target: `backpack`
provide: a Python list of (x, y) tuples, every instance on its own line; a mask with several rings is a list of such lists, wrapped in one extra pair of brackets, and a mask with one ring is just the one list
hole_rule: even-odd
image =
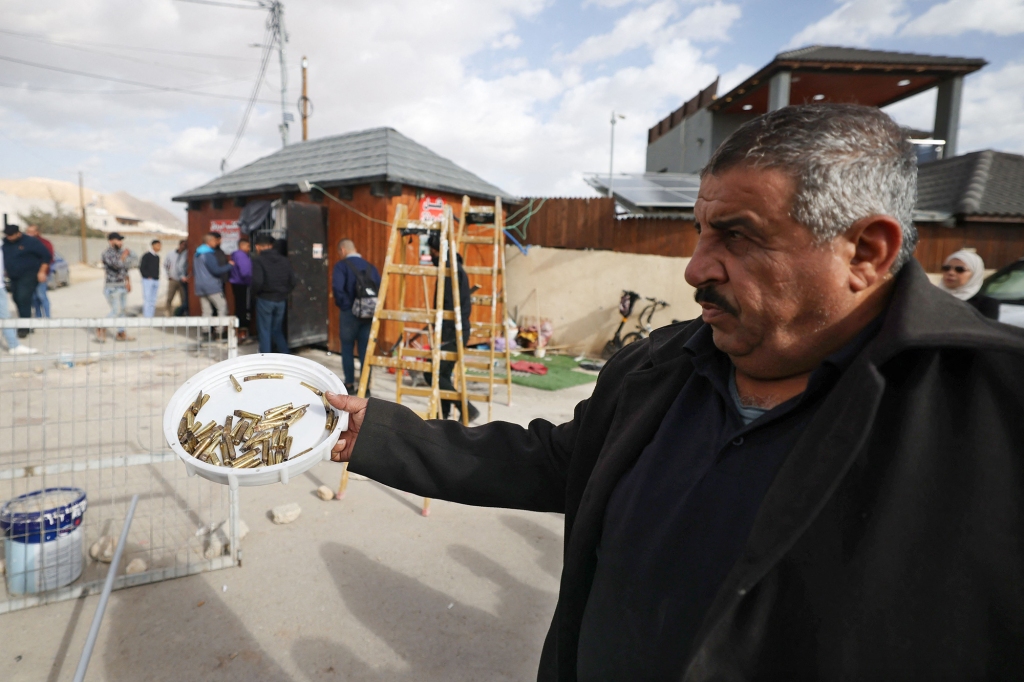
[(373, 280), (369, 267), (359, 270), (355, 268), (348, 258), (344, 262), (356, 277), (355, 294), (351, 311), (359, 319), (372, 319), (378, 302), (378, 289)]

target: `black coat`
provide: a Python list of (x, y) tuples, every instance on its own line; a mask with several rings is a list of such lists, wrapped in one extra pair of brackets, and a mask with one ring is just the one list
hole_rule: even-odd
[(267, 249), (252, 259), (252, 271), (251, 292), (258, 299), (265, 299), (271, 301), (287, 301), (291, 291), (297, 286), (298, 278), (292, 267), (288, 258), (275, 249)]
[[(783, 464), (762, 502), (744, 553), (722, 585), (697, 637), (685, 680), (740, 680), (1019, 679), (1024, 669), (1024, 332), (991, 321), (930, 283), (915, 260), (902, 270), (881, 330), (840, 378)], [(591, 398), (577, 405), (573, 421), (557, 426), (537, 419), (526, 428), (499, 422), (467, 429), (451, 421), (424, 422), (404, 407), (372, 399), (351, 462), (352, 470), (415, 494), (471, 504), (565, 513), (564, 563), (557, 608), (541, 656), (539, 680), (575, 680), (579, 628), (593, 578), (605, 507), (615, 486), (650, 440), (693, 368), (681, 345), (704, 323), (698, 320), (658, 329), (648, 340), (625, 347), (603, 369)]]

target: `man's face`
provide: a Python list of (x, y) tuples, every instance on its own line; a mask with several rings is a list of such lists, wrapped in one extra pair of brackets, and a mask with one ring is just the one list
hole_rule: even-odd
[(14, 242), (20, 239), (22, 235), (20, 231), (9, 234), (5, 234), (5, 238), (10, 241)]
[(122, 240), (116, 239), (112, 239), (108, 241), (111, 246), (119, 251), (122, 247), (122, 243), (123, 244)]
[(796, 186), (795, 180), (783, 171), (740, 166), (703, 178), (694, 211), (700, 235), (695, 252), (685, 271), (685, 280), (698, 290), (695, 297), (703, 309), (702, 317), (712, 328), (715, 345), (730, 356), (735, 366), (749, 376), (761, 379), (782, 378), (810, 370), (820, 359), (820, 349), (832, 324), (846, 315), (856, 302), (851, 292), (849, 263), (853, 250), (838, 239), (831, 244), (817, 245), (810, 230), (791, 218), (790, 209)]
[(158, 253), (159, 252), (160, 252), (162, 248), (162, 243), (158, 242), (152, 245), (152, 247), (153, 251)]
[(216, 248), (220, 245), (220, 240), (213, 236), (207, 235), (205, 238), (205, 243), (212, 248)]
[(247, 241), (241, 241), (239, 244), (239, 250), (243, 251), (244, 252), (249, 252), (251, 247), (250, 248), (250, 243)]
[(34, 225), (30, 225), (26, 227), (25, 234), (34, 237), (39, 237), (39, 232), (38, 227)]

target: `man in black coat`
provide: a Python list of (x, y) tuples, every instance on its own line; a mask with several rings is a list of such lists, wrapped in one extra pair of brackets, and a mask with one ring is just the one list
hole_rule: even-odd
[[(22, 233), (17, 225), (4, 225), (4, 239), (2, 247), (4, 253), (6, 273), (11, 281), (11, 293), (21, 318), (32, 318), (32, 297), (38, 285), (47, 281), (52, 256), (40, 240)], [(28, 328), (18, 329), (18, 336), (23, 339), (29, 335)]]
[(557, 426), (537, 419), (526, 428), (499, 422), (469, 429), (448, 421), (424, 422), (398, 404), (333, 395), (328, 400), (352, 416), (332, 455), (356, 472), (416, 494), (463, 503), (565, 513), (564, 561), (558, 604), (541, 656), (539, 680), (746, 680), (1015, 679), (1024, 671), (1024, 332), (991, 321), (931, 284), (913, 257), (916, 168), (912, 147), (899, 127), (878, 109), (851, 105), (808, 105), (780, 109), (746, 123), (719, 147), (704, 170), (694, 213), (700, 238), (685, 273), (704, 311), (700, 319), (663, 328), (616, 354), (603, 369), (591, 398), (578, 404), (572, 421)]
[(288, 297), (299, 281), (287, 257), (274, 247), (274, 241), (270, 236), (264, 235), (256, 239), (256, 256), (253, 260), (251, 291), (256, 301), (256, 315), (259, 349), (259, 353), (271, 353), (272, 349), (279, 353), (290, 353), (284, 331), (284, 326)]

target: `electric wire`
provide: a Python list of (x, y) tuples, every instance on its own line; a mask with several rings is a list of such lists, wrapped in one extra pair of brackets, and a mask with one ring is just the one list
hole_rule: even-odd
[[(223, 172), (227, 162), (237, 148), (243, 135), (253, 108), (257, 100), (258, 95), (269, 62), (269, 58), (272, 52), (273, 40), (271, 40), (271, 44), (264, 46), (259, 73), (255, 81), (254, 86), (234, 139), (228, 151), (222, 160), (221, 168)], [(267, 35), (271, 33), (271, 29), (269, 25), (265, 28), (265, 36), (264, 41), (266, 41)]]
[(339, 204), (348, 210), (371, 222), (380, 224), (391, 227), (391, 223), (374, 218), (362, 212), (331, 194), (325, 189), (314, 183), (309, 183), (310, 187), (317, 189), (324, 195), (333, 201)]
[(87, 41), (73, 40), (63, 40), (49, 39), (39, 35), (6, 29), (0, 29), (0, 34), (4, 34), (26, 38), (42, 40), (48, 40), (56, 44), (69, 45), (79, 45), (108, 48), (129, 51), (139, 51), (180, 56), (250, 62), (255, 61), (252, 57), (240, 57), (207, 53), (165, 49)]
[(265, 9), (261, 6), (257, 5), (248, 5), (223, 2), (219, 2), (215, 0), (177, 0), (180, 2), (185, 2), (195, 4), (199, 4), (232, 8), (239, 9)]
[[(239, 101), (248, 101), (248, 97), (206, 92), (171, 86), (165, 86), (98, 74), (81, 71), (14, 58), (4, 55), (0, 55), (0, 61), (8, 62), (56, 72), (102, 80), (140, 87), (157, 91), (172, 92), (210, 97), (220, 99)], [(276, 101), (260, 100), (261, 103), (276, 104)]]
[(153, 65), (161, 67), (205, 75), (221, 76), (222, 74), (185, 66), (168, 64), (162, 62), (142, 59), (128, 55), (120, 54), (101, 49), (73, 44), (47, 38), (21, 34), (0, 29), (0, 33), (8, 33), (24, 40), (28, 40), (61, 47), (120, 59), (146, 65)]

